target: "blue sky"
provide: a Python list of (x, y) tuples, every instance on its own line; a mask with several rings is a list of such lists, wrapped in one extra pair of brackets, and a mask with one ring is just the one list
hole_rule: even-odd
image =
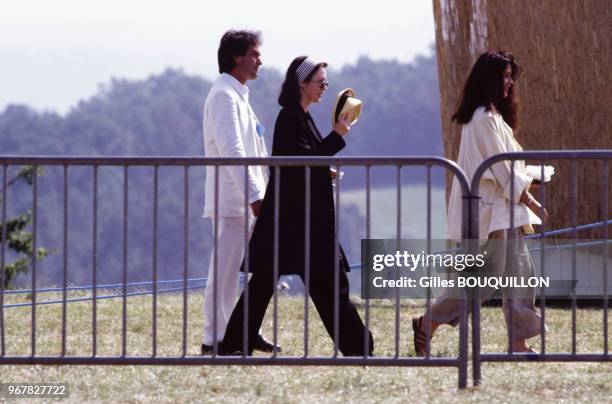
[(11, 0), (0, 4), (0, 59), (2, 67), (0, 78), (0, 112), (10, 103), (25, 103), (39, 110), (52, 110), (64, 113), (79, 100), (95, 94), (98, 84), (106, 82), (112, 77), (140, 79), (169, 67), (183, 68), (187, 73), (213, 78), (217, 75), (216, 54), (219, 38), (225, 30), (232, 28), (248, 28), (262, 31), (264, 42), (262, 49), (264, 65), (284, 70), (292, 58), (300, 54), (309, 54), (327, 60), (332, 68), (355, 62), (360, 55), (367, 55), (375, 59), (396, 59), (408, 63), (418, 54), (429, 54), (429, 47), (435, 38), (431, 0), (399, 1), (395, 0), (351, 1), (312, 0), (300, 3), (274, 0), (217, 2), (190, 0), (156, 1), (150, 0), (97, 1), (87, 0)]

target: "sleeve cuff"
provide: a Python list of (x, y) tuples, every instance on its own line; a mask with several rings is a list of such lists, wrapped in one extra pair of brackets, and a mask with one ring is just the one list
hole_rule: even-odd
[(511, 191), (512, 183), (511, 179), (505, 186), (503, 195), (505, 198), (513, 201), (513, 203), (518, 204), (520, 200), (520, 197), (524, 190), (528, 189), (532, 182), (532, 178), (519, 172), (515, 172), (514, 181), (514, 195), (510, 195)]
[(340, 134), (335, 131), (332, 130), (329, 135), (328, 138), (329, 138), (328, 142), (329, 142), (333, 149), (338, 150), (335, 152), (339, 151), (345, 147), (346, 143), (344, 139)]
[(256, 192), (251, 194), (251, 195), (248, 200), (249, 205), (250, 204), (259, 200), (262, 200), (264, 196), (264, 192), (258, 191)]

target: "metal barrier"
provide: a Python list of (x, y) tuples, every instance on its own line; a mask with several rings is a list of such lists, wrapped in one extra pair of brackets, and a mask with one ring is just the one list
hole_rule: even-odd
[[(5, 295), (12, 293), (4, 290), (4, 272), (0, 270), (0, 364), (98, 364), (199, 365), (203, 364), (300, 365), (436, 366), (458, 367), (458, 385), (461, 389), (467, 385), (467, 304), (463, 304), (459, 328), (459, 352), (457, 357), (431, 357), (429, 341), (426, 347), (427, 355), (423, 358), (406, 357), (400, 354), (399, 293), (395, 302), (394, 357), (361, 356), (357, 357), (338, 357), (338, 315), (337, 302), (334, 312), (334, 352), (332, 356), (309, 356), (309, 314), (308, 295), (304, 294), (304, 356), (283, 356), (275, 352), (270, 356), (219, 356), (216, 347), (211, 357), (187, 355), (188, 291), (196, 286), (189, 285), (188, 270), (188, 224), (189, 167), (214, 166), (215, 192), (218, 196), (219, 166), (243, 166), (246, 172), (249, 166), (266, 165), (277, 172), (275, 214), (276, 221), (274, 274), (278, 280), (278, 180), (281, 167), (306, 167), (305, 184), (306, 201), (310, 199), (310, 166), (335, 166), (339, 173), (341, 166), (363, 166), (366, 171), (366, 239), (371, 237), (370, 169), (377, 166), (396, 166), (398, 213), (396, 219), (397, 239), (401, 239), (401, 167), (420, 166), (427, 168), (427, 240), (431, 241), (431, 170), (434, 165), (448, 170), (459, 180), (466, 202), (463, 207), (462, 233), (465, 240), (471, 240), (471, 249), (479, 248), (473, 242), (479, 238), (479, 186), (485, 172), (495, 163), (510, 160), (513, 174), (515, 161), (529, 159), (543, 162), (549, 160), (569, 160), (572, 168), (570, 177), (571, 195), (570, 229), (543, 231), (529, 238), (537, 239), (569, 232), (574, 237), (578, 231), (600, 227), (604, 229), (603, 245), (607, 248), (608, 240), (607, 226), (612, 223), (608, 216), (608, 169), (612, 151), (545, 151), (502, 154), (491, 157), (478, 168), (469, 187), (467, 177), (456, 164), (443, 158), (431, 157), (331, 158), (320, 157), (298, 158), (286, 157), (234, 159), (226, 158), (120, 158), (0, 157), (0, 164), (3, 168), (3, 190), (7, 189), (7, 170), (9, 166), (61, 166), (64, 174), (63, 246), (64, 284), (55, 290), (62, 293), (62, 350), (59, 356), (41, 356), (36, 354), (36, 308), (38, 304), (38, 294), (46, 290), (36, 288), (37, 271), (35, 258), (31, 263), (31, 303), (13, 305), (17, 307), (31, 306), (31, 347), (29, 356), (11, 356), (6, 354), (5, 341), (4, 309), (13, 306), (4, 304)], [(69, 287), (66, 282), (67, 260), (68, 180), (68, 168), (73, 166), (89, 166), (93, 168), (93, 193), (92, 202), (93, 240), (92, 267), (93, 281), (91, 298), (76, 300), (92, 300), (92, 339), (91, 356), (73, 356), (66, 353), (66, 319)], [(106, 296), (97, 296), (97, 249), (98, 168), (104, 166), (123, 166), (123, 282), (115, 285), (121, 288), (122, 305), (121, 330), (122, 354), (118, 356), (101, 356), (97, 354), (97, 300)], [(150, 356), (130, 356), (127, 352), (127, 298), (141, 292), (128, 292), (127, 237), (128, 213), (128, 168), (134, 166), (154, 167), (153, 236), (152, 254), (153, 258), (151, 292), (153, 301), (151, 309), (152, 352)], [(157, 231), (158, 169), (163, 166), (183, 167), (184, 187), (183, 235), (185, 239), (182, 287), (158, 289), (158, 285), (167, 282), (157, 280)], [(608, 300), (606, 260), (603, 260), (603, 319), (604, 353), (578, 353), (576, 349), (576, 294), (572, 294), (572, 353), (546, 353), (546, 333), (544, 329), (546, 296), (540, 300), (542, 333), (540, 339), (542, 352), (538, 354), (519, 354), (512, 352), (511, 343), (509, 353), (481, 353), (480, 302), (477, 294), (471, 302), (472, 319), (473, 379), (475, 386), (481, 383), (481, 362), (522, 361), (611, 361), (608, 346)], [(580, 160), (598, 160), (603, 162), (602, 222), (577, 226), (576, 162)], [(157, 353), (157, 295), (169, 291), (182, 292), (183, 306), (182, 329), (182, 356), (162, 356)], [(32, 189), (33, 205), (32, 210), (33, 246), (36, 250), (38, 183), (34, 175)], [(274, 287), (273, 309), (274, 315), (274, 342), (278, 343), (278, 294)], [(338, 182), (335, 197), (336, 239), (336, 253), (338, 249), (340, 186)], [(305, 251), (309, 251), (309, 238), (310, 208), (307, 202), (305, 222), (306, 226), (306, 240)], [(365, 300), (365, 321), (367, 330), (370, 324), (370, 301)], [(307, 292), (310, 268), (309, 259), (306, 253), (305, 280)], [(338, 298), (338, 263), (334, 267), (336, 303)], [(572, 249), (573, 274), (576, 273), (576, 245), (575, 240)], [(2, 200), (2, 223), (6, 223), (6, 196)], [(5, 262), (5, 246), (3, 242), (0, 263), (3, 269)], [(540, 199), (545, 202), (545, 185), (540, 188)], [(511, 228), (514, 224), (514, 209), (509, 209)], [(248, 223), (248, 204), (245, 199), (245, 223)], [(245, 226), (244, 241), (249, 241), (248, 226)], [(2, 240), (6, 240), (6, 226), (2, 226)], [(514, 176), (511, 175), (511, 195), (514, 190)], [(507, 338), (512, 342), (512, 327)], [(219, 237), (214, 230), (214, 240)], [(248, 184), (245, 176), (245, 191)], [(244, 312), (248, 315), (248, 304)], [(427, 307), (432, 303), (428, 298)]]
[[(0, 271), (0, 364), (80, 364), (213, 365), (356, 365), (379, 366), (448, 366), (458, 368), (458, 386), (463, 389), (467, 384), (467, 303), (463, 303), (459, 329), (458, 352), (457, 357), (431, 357), (428, 343), (426, 358), (409, 357), (400, 353), (400, 316), (399, 293), (395, 302), (395, 348), (393, 357), (368, 356), (366, 348), (362, 357), (338, 357), (338, 291), (339, 263), (334, 264), (334, 352), (332, 356), (309, 356), (309, 316), (308, 293), (304, 293), (304, 356), (283, 356), (275, 352), (270, 356), (247, 356), (246, 352), (241, 356), (219, 356), (216, 344), (212, 356), (188, 356), (187, 351), (188, 299), (188, 255), (189, 169), (193, 167), (214, 166), (215, 190), (215, 211), (218, 212), (219, 166), (242, 166), (246, 174), (249, 166), (268, 166), (276, 172), (274, 215), (276, 228), (274, 234), (274, 283), (278, 278), (278, 225), (279, 209), (278, 196), (280, 167), (305, 167), (306, 233), (305, 252), (310, 251), (310, 180), (311, 166), (334, 166), (339, 173), (342, 166), (365, 166), (366, 176), (366, 239), (371, 237), (370, 169), (377, 166), (396, 167), (398, 214), (396, 220), (398, 241), (401, 235), (401, 167), (419, 166), (427, 169), (427, 239), (431, 241), (431, 169), (435, 166), (448, 170), (458, 179), (465, 198), (469, 198), (469, 185), (465, 174), (454, 162), (436, 157), (328, 158), (324, 157), (220, 158), (190, 158), (106, 157), (95, 158), (81, 157), (0, 157), (3, 173), (3, 190), (7, 189), (7, 170), (9, 166), (31, 165), (36, 169), (43, 166), (63, 166), (63, 267), (61, 351), (57, 356), (37, 356), (36, 308), (38, 301), (36, 257), (31, 260), (31, 303), (30, 332), (31, 340), (29, 357), (6, 355), (4, 315), (4, 271)], [(161, 166), (182, 167), (184, 180), (183, 233), (184, 240), (182, 288), (173, 288), (182, 292), (182, 327), (181, 340), (182, 354), (178, 356), (163, 356), (158, 354), (158, 307), (157, 296), (166, 290), (158, 290), (157, 246), (158, 242), (158, 171)], [(90, 355), (69, 355), (66, 348), (67, 296), (69, 288), (67, 284), (68, 218), (69, 212), (67, 203), (69, 166), (87, 166), (93, 168), (92, 223), (92, 325), (92, 342)], [(123, 198), (122, 271), (121, 356), (102, 356), (98, 354), (97, 308), (98, 240), (98, 169), (104, 166), (123, 167)], [(153, 189), (153, 241), (151, 249), (152, 261), (151, 352), (149, 356), (132, 356), (128, 354), (127, 343), (128, 254), (128, 169), (136, 166), (145, 166), (154, 168)], [(36, 252), (38, 184), (34, 174), (32, 193), (33, 202), (32, 213), (33, 247)], [(335, 194), (336, 253), (340, 252), (338, 245), (341, 187), (338, 181)], [(278, 290), (274, 288), (273, 304), (274, 344), (278, 342)], [(467, 238), (469, 234), (469, 203), (463, 206), (463, 235)], [(216, 213), (213, 235), (215, 269), (217, 263), (218, 215)], [(370, 325), (370, 301), (365, 299), (365, 335)], [(310, 268), (308, 252), (305, 264), (305, 291), (309, 290)], [(245, 225), (244, 241), (248, 242), (248, 202), (245, 197)], [(2, 224), (7, 220), (6, 195), (2, 200)], [(0, 268), (4, 268), (6, 245), (2, 243)], [(214, 281), (214, 300), (216, 306), (218, 285)], [(6, 226), (2, 226), (2, 240), (6, 239)], [(247, 174), (244, 178), (245, 195), (248, 189)], [(245, 315), (244, 339), (246, 347), (246, 321), (249, 316)], [(215, 329), (217, 320), (214, 309)], [(248, 304), (244, 313), (248, 314)]]
[[(484, 174), (496, 163), (510, 161), (511, 174), (510, 195), (514, 195), (515, 185), (515, 164), (517, 160), (532, 160), (540, 162), (542, 178), (544, 174), (544, 161), (561, 160), (569, 161), (571, 166), (570, 179), (571, 205), (570, 210), (570, 223), (571, 227), (569, 231), (561, 230), (545, 232), (543, 225), (541, 232), (531, 238), (542, 240), (546, 236), (552, 236), (570, 232), (572, 239), (572, 279), (576, 279), (576, 235), (578, 231), (600, 227), (603, 228), (603, 257), (607, 257), (608, 233), (608, 226), (611, 222), (608, 216), (609, 162), (612, 158), (612, 150), (577, 150), (573, 151), (538, 151), (501, 154), (490, 157), (478, 167), (471, 182), (470, 211), (471, 209), (470, 240), (477, 240), (479, 236), (479, 187)], [(472, 301), (472, 342), (473, 364), (473, 384), (478, 385), (481, 381), (481, 362), (491, 362), (558, 361), (562, 362), (579, 361), (612, 361), (608, 348), (608, 295), (607, 258), (602, 260), (603, 280), (603, 344), (604, 348), (602, 353), (578, 353), (576, 349), (576, 315), (577, 301), (575, 288), (571, 297), (572, 323), (572, 353), (546, 353), (546, 331), (545, 327), (546, 309), (546, 294), (542, 295), (540, 299), (541, 322), (540, 327), (541, 353), (517, 354), (512, 351), (513, 327), (508, 327), (509, 353), (481, 353), (480, 299), (477, 294)], [(602, 213), (601, 222), (585, 226), (577, 226), (577, 186), (576, 163), (581, 160), (601, 161), (603, 165), (602, 182)], [(545, 209), (545, 185), (543, 181), (538, 194)], [(514, 208), (509, 203), (510, 228), (514, 228)], [(540, 254), (543, 273), (545, 266), (544, 254)], [(508, 323), (512, 324), (512, 311), (511, 309)], [(473, 244), (472, 250), (479, 248)]]

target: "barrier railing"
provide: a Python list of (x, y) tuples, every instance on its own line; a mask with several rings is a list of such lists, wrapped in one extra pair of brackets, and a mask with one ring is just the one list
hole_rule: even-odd
[[(570, 165), (570, 228), (544, 232), (544, 225), (539, 233), (528, 237), (541, 240), (540, 249), (544, 249), (543, 237), (570, 234), (572, 240), (571, 245), (572, 280), (577, 279), (576, 251), (579, 244), (576, 240), (578, 231), (602, 228), (602, 240), (596, 243), (603, 245), (602, 264), (603, 340), (603, 353), (577, 353), (577, 303), (576, 288), (573, 289), (570, 297), (572, 314), (571, 353), (547, 353), (545, 320), (546, 316), (546, 293), (540, 294), (540, 340), (541, 352), (537, 353), (521, 354), (513, 352), (513, 337), (514, 327), (508, 326), (508, 353), (482, 353), (481, 348), (480, 300), (477, 294), (472, 301), (472, 332), (473, 378), (474, 386), (481, 383), (481, 362), (560, 361), (612, 361), (608, 347), (608, 309), (609, 305), (608, 286), (607, 247), (609, 243), (608, 236), (608, 227), (612, 222), (609, 218), (609, 162), (612, 158), (612, 150), (574, 150), (570, 151), (536, 151), (500, 154), (490, 157), (479, 166), (471, 180), (471, 208), (470, 239), (475, 240), (479, 239), (479, 190), (484, 174), (495, 164), (510, 161), (510, 195), (514, 195), (516, 162), (520, 160), (540, 161), (540, 175), (544, 178), (544, 163), (552, 160), (559, 161), (568, 161)], [(577, 225), (578, 200), (577, 195), (577, 161), (598, 161), (602, 162), (601, 181), (601, 200), (596, 202), (601, 203), (601, 222), (581, 226)], [(546, 207), (546, 184), (543, 180), (538, 194), (542, 207), (540, 214)], [(508, 209), (510, 228), (515, 228), (515, 210), (511, 202)], [(545, 254), (540, 253), (540, 264), (543, 277), (546, 273), (546, 265)], [(509, 310), (508, 324), (513, 324), (513, 311)], [(472, 249), (477, 250), (478, 246), (472, 244)]]
[[(276, 174), (274, 186), (276, 190), (274, 253), (274, 283), (279, 277), (278, 257), (279, 179), (284, 167), (304, 167), (306, 212), (305, 222), (306, 234), (305, 251), (310, 251), (310, 217), (317, 212), (310, 212), (310, 175), (313, 167), (332, 166), (339, 172), (341, 167), (356, 166), (365, 167), (366, 193), (366, 239), (371, 237), (371, 168), (380, 166), (396, 167), (398, 213), (396, 218), (397, 240), (401, 239), (401, 168), (406, 167), (424, 167), (427, 171), (427, 241), (432, 238), (431, 209), (432, 167), (439, 167), (450, 172), (458, 179), (465, 198), (469, 196), (468, 180), (462, 170), (453, 162), (439, 157), (391, 157), (367, 158), (283, 157), (238, 159), (226, 158), (78, 157), (0, 157), (3, 174), (3, 190), (7, 189), (8, 168), (12, 166), (33, 166), (35, 172), (40, 167), (56, 166), (63, 168), (62, 192), (63, 196), (63, 228), (62, 235), (63, 283), (57, 292), (62, 293), (61, 352), (55, 356), (37, 354), (37, 312), (39, 298), (37, 260), (33, 257), (31, 263), (31, 301), (18, 307), (30, 306), (30, 355), (8, 355), (6, 351), (5, 314), (5, 307), (4, 271), (0, 271), (0, 364), (142, 364), (157, 365), (166, 364), (189, 365), (203, 364), (286, 365), (356, 365), (379, 366), (449, 366), (458, 368), (458, 387), (463, 388), (467, 383), (467, 304), (463, 305), (459, 328), (458, 353), (455, 357), (431, 357), (429, 343), (425, 358), (409, 357), (401, 351), (400, 296), (395, 299), (394, 334), (394, 349), (391, 357), (369, 356), (365, 348), (363, 356), (339, 357), (339, 262), (334, 266), (333, 356), (314, 356), (309, 353), (310, 335), (308, 292), (304, 293), (304, 327), (303, 356), (282, 355), (275, 351), (269, 356), (248, 356), (245, 349), (241, 356), (220, 356), (216, 343), (211, 356), (187, 355), (187, 339), (189, 295), (188, 261), (189, 170), (193, 167), (212, 167), (215, 180), (215, 210), (219, 205), (219, 171), (221, 167), (240, 166), (247, 174), (249, 166), (268, 166)], [(183, 277), (181, 287), (171, 288), (182, 295), (182, 315), (181, 354), (177, 356), (160, 355), (158, 347), (158, 295), (167, 291), (158, 287), (158, 221), (159, 168), (168, 166), (183, 168)], [(92, 276), (91, 349), (88, 355), (69, 354), (67, 348), (67, 311), (69, 287), (67, 283), (69, 210), (68, 205), (69, 171), (74, 166), (92, 167), (91, 227), (92, 231)], [(133, 356), (128, 353), (128, 330), (127, 301), (129, 296), (140, 292), (128, 292), (128, 231), (129, 211), (128, 196), (131, 188), (128, 173), (131, 167), (153, 167), (153, 205), (151, 214), (153, 222), (151, 254), (152, 301), (150, 309), (151, 327), (151, 353), (146, 356)], [(99, 355), (98, 310), (97, 301), (105, 296), (98, 296), (98, 239), (99, 167), (122, 167), (122, 282), (118, 284), (121, 292), (121, 313), (117, 316), (120, 322), (121, 354), (116, 356)], [(34, 174), (32, 186), (32, 216), (33, 250), (36, 251), (38, 202), (38, 177)], [(337, 182), (335, 192), (335, 250), (339, 251), (341, 182)], [(278, 290), (274, 288), (273, 303), (273, 342), (278, 343), (279, 313)], [(217, 262), (218, 215), (214, 215), (213, 236), (213, 262)], [(365, 298), (365, 334), (371, 326), (370, 300)], [(305, 291), (309, 291), (310, 273), (309, 254), (305, 254)], [(244, 199), (245, 243), (249, 238), (248, 202)], [(468, 204), (463, 205), (463, 235), (468, 236)], [(2, 197), (2, 224), (7, 220), (7, 194)], [(249, 338), (246, 334), (249, 306), (245, 304), (244, 342)], [(6, 243), (2, 243), (1, 265), (4, 269), (6, 257)], [(215, 307), (217, 304), (218, 285), (213, 281)], [(247, 175), (244, 175), (244, 191), (248, 194)], [(6, 226), (2, 226), (2, 240), (6, 239)], [(249, 293), (248, 282), (245, 294)]]
[[(458, 355), (454, 357), (432, 357), (427, 337), (425, 358), (408, 357), (400, 353), (400, 316), (399, 293), (395, 301), (394, 352), (392, 357), (368, 356), (338, 357), (338, 308), (334, 308), (334, 352), (332, 356), (314, 356), (309, 354), (309, 309), (307, 292), (304, 296), (304, 356), (286, 356), (275, 352), (269, 356), (219, 356), (216, 345), (212, 356), (187, 356), (188, 290), (202, 286), (189, 285), (192, 279), (188, 278), (188, 256), (189, 168), (194, 167), (214, 166), (215, 192), (218, 196), (219, 167), (240, 166), (247, 172), (249, 166), (266, 165), (276, 172), (275, 221), (276, 225), (274, 279), (278, 280), (278, 179), (283, 167), (305, 167), (306, 225), (306, 240), (305, 251), (309, 251), (310, 201), (310, 173), (313, 166), (334, 166), (339, 173), (342, 166), (362, 166), (366, 172), (366, 238), (371, 238), (371, 168), (379, 166), (396, 167), (398, 213), (396, 217), (397, 241), (401, 238), (401, 167), (419, 166), (427, 168), (427, 240), (431, 242), (431, 169), (435, 166), (448, 170), (459, 180), (463, 195), (462, 228), (463, 238), (472, 242), (471, 249), (478, 250), (479, 228), (479, 186), (484, 174), (494, 163), (510, 161), (513, 174), (517, 159), (541, 161), (542, 171), (545, 160), (565, 160), (571, 163), (570, 183), (571, 191), (570, 228), (540, 232), (527, 238), (537, 240), (568, 233), (572, 236), (572, 268), (574, 279), (576, 272), (576, 233), (601, 227), (604, 257), (608, 243), (608, 227), (612, 222), (608, 217), (609, 161), (612, 157), (612, 150), (597, 151), (547, 151), (512, 153), (494, 156), (483, 163), (476, 172), (470, 184), (462, 170), (451, 161), (435, 157), (328, 158), (321, 157), (301, 158), (287, 157), (234, 159), (226, 158), (165, 158), (7, 157), (0, 158), (3, 174), (3, 191), (7, 188), (8, 166), (63, 166), (63, 255), (64, 284), (53, 291), (62, 293), (62, 350), (59, 356), (41, 356), (36, 354), (36, 311), (39, 295), (46, 289), (37, 289), (36, 258), (31, 260), (31, 302), (6, 305), (3, 299), (14, 292), (4, 290), (4, 272), (0, 270), (0, 364), (234, 364), (416, 366), (449, 366), (458, 368), (458, 385), (461, 389), (467, 385), (467, 340), (468, 336), (467, 303), (462, 306), (459, 328)], [(66, 324), (68, 292), (77, 288), (68, 287), (66, 280), (68, 215), (67, 200), (69, 166), (88, 166), (93, 168), (92, 223), (92, 296), (84, 298), (92, 301), (92, 344), (90, 356), (68, 354), (66, 348)], [(109, 297), (96, 295), (101, 285), (97, 284), (97, 244), (98, 168), (104, 166), (123, 166), (123, 282), (114, 284), (122, 293), (113, 297), (122, 297), (121, 330), (121, 356), (100, 356), (97, 352), (97, 300)], [(183, 235), (185, 241), (183, 253), (183, 278), (181, 287), (158, 289), (165, 281), (157, 280), (157, 233), (158, 169), (165, 166), (182, 167), (184, 180)], [(152, 269), (151, 291), (128, 291), (127, 231), (128, 221), (128, 169), (134, 166), (148, 166), (154, 169)], [(572, 353), (546, 353), (546, 295), (540, 298), (541, 325), (542, 331), (540, 338), (541, 352), (536, 354), (517, 354), (512, 349), (512, 327), (508, 329), (509, 353), (483, 353), (481, 349), (480, 300), (476, 294), (471, 302), (472, 322), (473, 378), (475, 386), (481, 382), (481, 362), (519, 361), (610, 361), (608, 346), (608, 267), (606, 259), (602, 260), (604, 349), (602, 353), (578, 353), (576, 347), (577, 323), (576, 319), (577, 297), (574, 291), (571, 297), (572, 323)], [(576, 161), (593, 160), (603, 162), (601, 222), (577, 226)], [(162, 356), (157, 351), (157, 295), (169, 291), (182, 293), (182, 354), (178, 356)], [(130, 356), (127, 352), (127, 297), (139, 294), (152, 294), (151, 319), (152, 350), (150, 356)], [(29, 356), (6, 355), (5, 309), (10, 307), (31, 307), (30, 327), (31, 343)], [(32, 216), (33, 248), (36, 252), (38, 184), (34, 175), (32, 191)], [(341, 187), (338, 182), (335, 194), (336, 253), (338, 248)], [(274, 342), (278, 343), (278, 292), (274, 287), (273, 308)], [(367, 298), (364, 305), (366, 332), (370, 326), (370, 302)], [(334, 269), (334, 296), (337, 303), (339, 267), (337, 262)], [(310, 274), (309, 254), (305, 254), (305, 282), (307, 291)], [(245, 199), (245, 226), (244, 241), (248, 242), (248, 204)], [(7, 223), (6, 194), (2, 199), (2, 223)], [(540, 188), (539, 194), (545, 208), (546, 184)], [(510, 227), (514, 227), (514, 209), (509, 209)], [(1, 268), (5, 265), (5, 242), (1, 254)], [(545, 255), (540, 254), (540, 266), (545, 270)], [(511, 176), (510, 194), (514, 193), (514, 175)], [(245, 334), (249, 307), (245, 305)], [(2, 240), (6, 239), (6, 226), (2, 226)], [(244, 188), (246, 193), (248, 183), (245, 176)], [(430, 308), (431, 300), (427, 299), (426, 306)], [(432, 330), (426, 326), (428, 337)], [(219, 236), (214, 232), (214, 242)]]

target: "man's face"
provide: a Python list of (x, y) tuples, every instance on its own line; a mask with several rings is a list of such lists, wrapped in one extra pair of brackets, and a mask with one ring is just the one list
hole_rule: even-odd
[(252, 80), (257, 78), (259, 67), (262, 63), (260, 58), (261, 56), (259, 49), (259, 45), (257, 44), (249, 47), (249, 48), (245, 55), (236, 57), (236, 70), (243, 80)]

